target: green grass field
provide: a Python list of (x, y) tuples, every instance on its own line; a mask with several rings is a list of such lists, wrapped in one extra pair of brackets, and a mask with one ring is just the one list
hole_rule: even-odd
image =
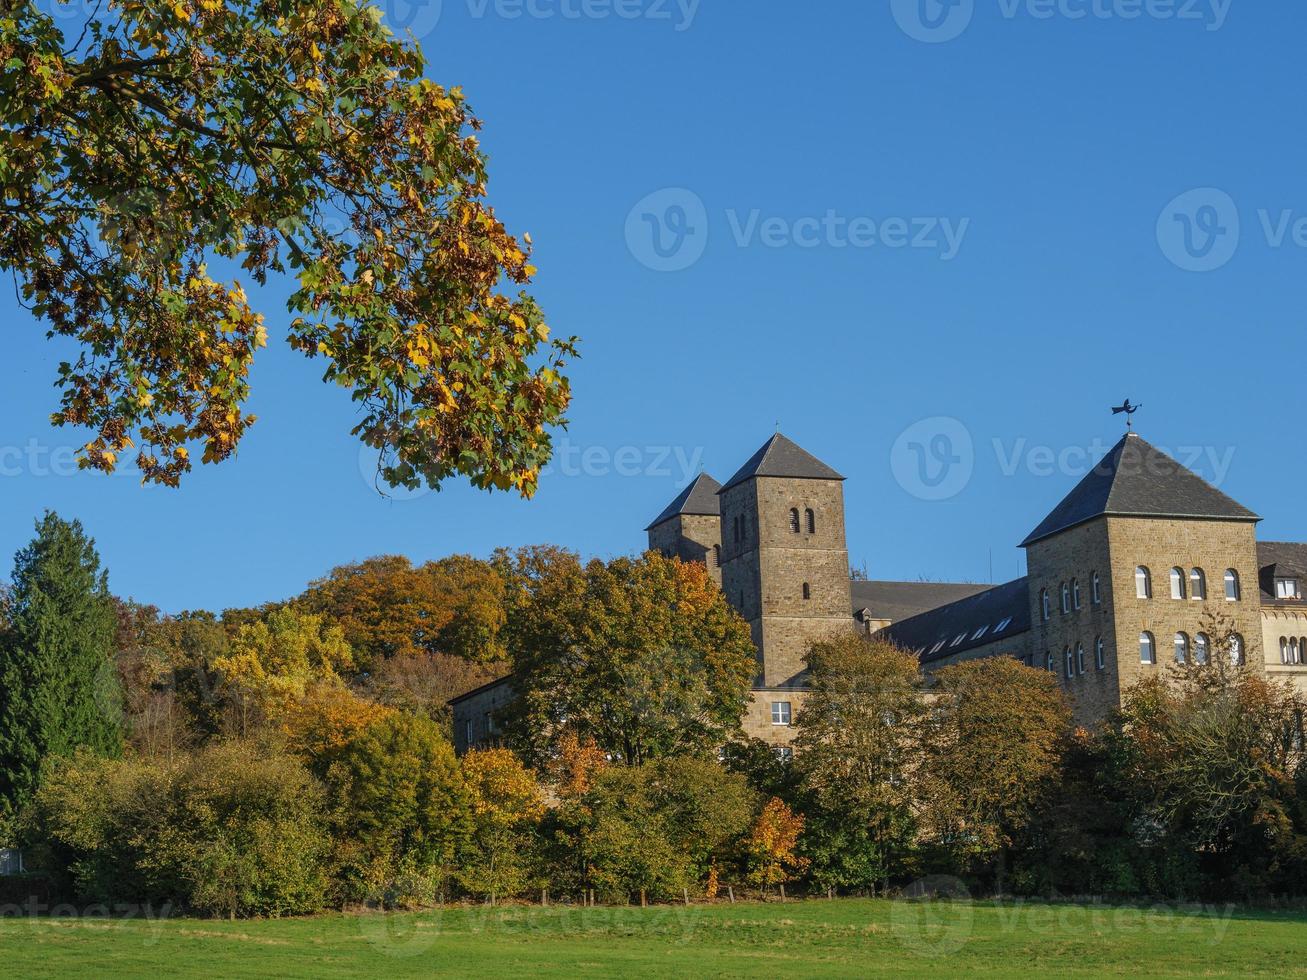
[(0, 920), (0, 975), (29, 977), (110, 976), (340, 977), (355, 976), (745, 976), (1103, 976), (1307, 976), (1307, 915), (1245, 911), (1231, 907), (1120, 907), (1029, 903), (919, 903), (876, 900), (813, 900), (802, 902), (649, 908), (457, 908), (431, 913), (234, 922), (177, 919), (15, 918)]

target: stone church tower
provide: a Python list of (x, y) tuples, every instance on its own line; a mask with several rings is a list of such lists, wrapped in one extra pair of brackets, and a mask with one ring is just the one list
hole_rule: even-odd
[(720, 489), (721, 583), (727, 599), (749, 624), (760, 658), (758, 685), (768, 689), (800, 686), (806, 651), (811, 642), (852, 628), (849, 566), (846, 546), (841, 475), (778, 432)]

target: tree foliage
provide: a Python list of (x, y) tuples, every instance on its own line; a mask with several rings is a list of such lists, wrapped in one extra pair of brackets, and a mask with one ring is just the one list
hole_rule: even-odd
[(653, 553), (583, 566), (574, 554), (531, 551), (506, 558), (511, 600), (506, 632), (519, 692), (507, 719), (510, 741), (534, 761), (548, 758), (566, 730), (594, 743), (620, 761), (632, 765), (671, 754), (707, 752), (723, 744), (738, 728), (756, 666), (754, 648), (747, 628), (700, 563), (685, 563)]
[(8, 626), (0, 636), (0, 810), (20, 807), (36, 788), (42, 765), (82, 747), (103, 755), (115, 755), (122, 749), (122, 708), (119, 681), (113, 663), (116, 615), (98, 553), (78, 522), (65, 522), (49, 511), (37, 525), (37, 537), (17, 554), (7, 606)]
[(486, 165), (463, 93), (425, 79), (421, 50), (391, 34), (376, 7), (343, 0), (124, 0), (94, 11), (79, 36), (67, 36), (36, 0), (12, 0), (0, 13), (0, 268), (14, 272), (34, 313), (82, 350), (57, 373), (63, 401), (54, 422), (90, 428), (81, 464), (110, 472), (133, 446), (144, 480), (175, 486), (192, 465), (192, 447), (200, 445), (205, 463), (231, 457), (254, 417), (245, 411), (250, 367), (267, 331), (238, 281), (218, 281), (209, 265), (241, 270), (259, 284), (284, 271), (295, 276), (286, 335), (291, 348), (327, 362), (323, 378), (350, 390), (362, 413), (354, 433), (379, 452), (378, 477), (393, 485), (433, 485), (459, 473), (479, 487), (533, 492), (551, 449), (547, 427), (560, 423), (571, 393), (563, 372), (575, 342), (550, 339), (540, 309), (525, 291), (509, 297), (501, 287), (526, 285), (534, 272), (526, 248), (510, 235), (486, 201)]

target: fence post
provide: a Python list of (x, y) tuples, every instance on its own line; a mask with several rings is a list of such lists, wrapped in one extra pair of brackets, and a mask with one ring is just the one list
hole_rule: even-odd
[(786, 900), (786, 895), (784, 886), (783, 882), (779, 885), (780, 899), (784, 903)]
[(688, 888), (683, 888), (683, 895), (684, 903), (687, 907), (690, 904), (688, 896)]
[(646, 890), (643, 886), (640, 890), (640, 903), (642, 908), (647, 907)]
[(733, 891), (733, 886), (728, 886), (728, 894), (730, 903), (733, 904), (735, 903), (735, 897)]

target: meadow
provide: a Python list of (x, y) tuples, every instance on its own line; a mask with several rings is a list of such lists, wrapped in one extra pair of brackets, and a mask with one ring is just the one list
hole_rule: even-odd
[(99, 909), (0, 920), (0, 975), (29, 977), (172, 976), (280, 977), (425, 976), (838, 976), (1158, 976), (1307, 976), (1307, 914), (1215, 906), (1119, 906), (1030, 902), (930, 902), (840, 899), (637, 908), (455, 906), (436, 912), (319, 916), (310, 918), (226, 921), (171, 918), (158, 909), (122, 919)]

